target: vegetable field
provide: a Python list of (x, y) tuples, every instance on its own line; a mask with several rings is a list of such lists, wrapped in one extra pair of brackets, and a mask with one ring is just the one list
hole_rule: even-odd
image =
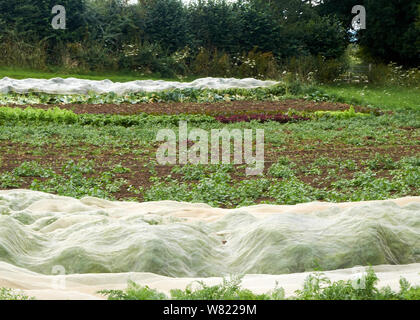
[[(24, 188), (80, 198), (87, 195), (108, 199), (140, 201), (174, 200), (192, 202), (202, 202), (218, 207), (236, 207), (262, 203), (275, 204), (293, 204), (318, 200), (334, 202), (387, 199), (420, 194), (420, 106), (415, 101), (407, 107), (386, 106), (374, 99), (351, 99), (342, 91), (331, 93), (326, 89), (301, 90), (295, 94), (288, 93), (284, 86), (279, 85), (271, 88), (216, 90), (179, 90), (121, 96), (111, 95), (70, 96), (39, 94), (10, 94), (0, 96), (3, 105), (0, 109), (0, 139), (1, 161), (0, 184), (1, 189)], [(244, 165), (223, 164), (217, 165), (159, 165), (156, 161), (156, 153), (159, 143), (155, 141), (156, 133), (163, 128), (177, 129), (180, 120), (187, 120), (191, 128), (212, 129), (265, 129), (265, 166), (263, 175), (249, 177), (244, 174)], [(401, 98), (403, 91), (395, 93), (394, 99)]]

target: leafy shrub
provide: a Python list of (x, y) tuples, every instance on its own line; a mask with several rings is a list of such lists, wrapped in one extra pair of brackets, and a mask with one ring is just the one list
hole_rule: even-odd
[(389, 69), (386, 65), (382, 64), (374, 64), (376, 65), (372, 65), (370, 72), (367, 73), (369, 83), (376, 85), (382, 85), (389, 81), (388, 77), (389, 75)]
[(178, 70), (176, 62), (171, 55), (168, 55), (158, 43), (143, 42), (129, 45), (125, 47), (122, 55), (119, 60), (120, 69), (125, 70), (133, 71), (133, 70), (142, 74), (155, 74), (155, 76), (170, 77), (174, 77), (178, 74), (183, 74), (186, 70)]
[(262, 79), (272, 79), (277, 78), (279, 72), (277, 63), (275, 58), (271, 52), (263, 52), (259, 51), (255, 48), (247, 53), (232, 55), (226, 54), (228, 53), (216, 49), (210, 50), (202, 47), (193, 61), (191, 65), (191, 70), (193, 74), (204, 76), (240, 77), (238, 78), (252, 77)]
[(2, 37), (0, 43), (0, 54), (2, 58), (0, 64), (0, 65), (5, 66), (16, 66), (28, 68), (35, 70), (45, 70), (47, 67), (47, 57), (46, 44), (40, 40), (38, 43), (30, 43), (26, 42), (20, 37), (15, 34), (10, 34), (6, 37)]
[(118, 70), (119, 64), (119, 55), (116, 55), (112, 50), (102, 43), (80, 41), (82, 42), (73, 42), (61, 45), (57, 49), (56, 64), (60, 64), (65, 71), (74, 72), (80, 72), (80, 73), (93, 71), (97, 72), (112, 71)]
[(314, 74), (314, 78), (320, 83), (333, 83), (341, 74), (345, 72), (348, 66), (340, 60), (335, 59), (327, 60), (318, 56), (319, 61), (317, 65), (317, 69)]
[(283, 65), (283, 69), (286, 70), (283, 75), (291, 74), (294, 82), (309, 83), (332, 83), (348, 69), (348, 64), (344, 56), (340, 58), (328, 59), (321, 55), (315, 56), (308, 55), (304, 56), (293, 57), (287, 60)]
[(273, 79), (278, 77), (279, 72), (279, 68), (276, 60), (272, 52), (261, 52), (257, 50), (257, 46), (255, 48), (246, 54), (243, 54), (238, 57), (233, 56), (234, 65), (232, 74), (238, 77), (244, 78), (245, 77), (252, 77), (262, 79)]
[(392, 62), (387, 65), (381, 64), (373, 64), (369, 72), (367, 73), (368, 77), (369, 83), (376, 85), (403, 86), (412, 87), (420, 87), (420, 69), (418, 68), (405, 69), (403, 66), (400, 66)]
[(223, 77), (231, 75), (231, 70), (232, 66), (231, 59), (229, 55), (216, 49), (210, 50), (201, 47), (198, 53), (191, 65), (191, 69), (193, 73), (198, 75), (205, 76), (219, 76)]

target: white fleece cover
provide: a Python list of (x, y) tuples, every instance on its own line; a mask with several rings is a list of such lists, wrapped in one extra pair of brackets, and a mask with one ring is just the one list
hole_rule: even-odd
[(260, 294), (274, 289), (276, 280), (289, 296), (302, 287), (304, 280), (314, 268), (322, 269), (332, 281), (352, 279), (361, 272), (360, 266), (374, 265), (380, 279), (380, 286), (390, 285), (394, 289), (398, 289), (400, 276), (404, 277), (413, 284), (420, 285), (420, 197), (409, 197), (391, 200), (333, 204), (317, 202), (292, 206), (260, 205), (236, 209), (218, 209), (207, 205), (167, 201), (143, 203), (109, 201), (88, 197), (80, 200), (27, 190), (0, 191), (0, 287), (22, 289), (26, 294), (41, 299), (92, 299), (103, 298), (95, 292), (104, 289), (125, 289), (129, 280), (158, 289), (166, 293), (175, 288), (183, 289), (195, 280), (202, 280), (209, 284), (220, 283), (223, 276), (234, 274), (246, 274), (242, 286)]
[(119, 95), (140, 92), (154, 92), (172, 89), (207, 89), (252, 88), (273, 86), (278, 82), (272, 81), (264, 81), (251, 78), (242, 79), (228, 78), (206, 78), (198, 79), (192, 82), (178, 82), (159, 80), (141, 80), (126, 82), (113, 82), (110, 80), (102, 80), (102, 81), (71, 78), (34, 79), (30, 78), (26, 79), (18, 80), (6, 77), (0, 80), (0, 93), (5, 94), (12, 92), (21, 93), (36, 92), (54, 94), (87, 94), (92, 92), (98, 94), (109, 93), (113, 92)]

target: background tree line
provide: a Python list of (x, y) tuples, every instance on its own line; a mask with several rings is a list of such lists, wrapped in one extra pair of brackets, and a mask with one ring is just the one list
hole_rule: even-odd
[[(57, 0), (0, 0), (0, 50), (2, 65), (44, 68), (59, 66), (67, 69), (97, 71), (102, 70), (126, 70), (159, 73), (166, 76), (177, 74), (230, 75), (240, 74), (273, 77), (278, 70), (277, 66), (298, 59), (310, 59), (316, 68), (321, 63), (329, 62), (333, 69), (340, 69), (348, 43), (356, 41), (361, 46), (364, 57), (370, 61), (393, 62), (410, 66), (418, 65), (420, 42), (420, 0), (324, 0), (320, 5), (313, 5), (311, 1), (295, 0), (245, 0), (234, 2), (222, 0), (198, 0), (187, 5), (180, 0), (141, 0), (135, 5), (128, 5), (126, 0), (61, 0), (60, 4), (66, 7), (67, 15), (67, 30), (54, 30), (51, 26), (51, 8), (57, 4)], [(352, 17), (351, 8), (357, 4), (365, 5), (368, 13), (368, 27), (354, 35), (349, 32)]]

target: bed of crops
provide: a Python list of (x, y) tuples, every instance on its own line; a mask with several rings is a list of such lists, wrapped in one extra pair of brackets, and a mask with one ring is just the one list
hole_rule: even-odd
[[(299, 99), (287, 96), (281, 86), (251, 90), (233, 89), (222, 92), (214, 90), (197, 90), (134, 94), (122, 97), (116, 95), (66, 96), (31, 93), (25, 95), (11, 94), (0, 97), (4, 105), (0, 110), (0, 169), (0, 185), (1, 189), (24, 188), (77, 197), (88, 195), (111, 199), (143, 201), (163, 200), (167, 199), (194, 202), (204, 202), (215, 206), (232, 207), (262, 203), (289, 204), (318, 200), (338, 202), (383, 199), (419, 194), (420, 160), (419, 111), (407, 109), (388, 111), (372, 103), (346, 104), (346, 99), (316, 91)], [(180, 120), (188, 122), (190, 128), (213, 129), (263, 129), (265, 133), (265, 161), (263, 175), (246, 177), (243, 165), (224, 164), (214, 165), (161, 165), (155, 160), (159, 144), (155, 139), (159, 129), (168, 128), (176, 131)]]

